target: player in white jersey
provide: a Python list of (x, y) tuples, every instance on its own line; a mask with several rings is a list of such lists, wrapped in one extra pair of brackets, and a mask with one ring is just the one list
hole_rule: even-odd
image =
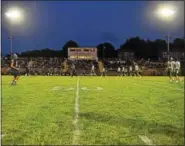
[(124, 70), (124, 75), (127, 76), (128, 74), (128, 67), (126, 66)]
[(106, 70), (104, 66), (102, 72), (101, 76), (105, 76), (106, 74)]
[(33, 65), (33, 61), (31, 59), (28, 63), (27, 68), (27, 73), (25, 74), (30, 75), (31, 75)]
[(130, 77), (131, 75), (132, 77), (132, 72), (133, 74), (132, 69), (132, 65), (130, 65), (129, 68), (128, 72)]
[(117, 72), (119, 77), (120, 75), (121, 77), (121, 67), (118, 67)]
[(125, 76), (125, 68), (126, 67), (122, 66), (121, 75), (124, 76)]
[(91, 76), (93, 75), (97, 75), (95, 73), (95, 67), (96, 66), (92, 65), (91, 70)]
[(173, 78), (172, 79), (173, 74), (173, 70), (174, 66), (173, 58), (171, 57), (169, 61), (168, 59), (167, 66), (167, 72), (170, 80), (168, 81), (172, 82)]
[(174, 70), (176, 82), (180, 82), (179, 74), (180, 70), (180, 61), (177, 60), (175, 61)]
[[(176, 64), (174, 60), (172, 62), (172, 74), (175, 78), (175, 64)], [(173, 79), (174, 81), (174, 78)]]
[(135, 71), (133, 72), (135, 72), (135, 76), (137, 76), (141, 77), (139, 73), (139, 67), (137, 63), (134, 63), (134, 67)]

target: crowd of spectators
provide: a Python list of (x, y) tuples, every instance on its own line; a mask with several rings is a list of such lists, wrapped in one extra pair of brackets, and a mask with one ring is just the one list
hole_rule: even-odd
[(127, 60), (111, 59), (107, 59), (103, 61), (105, 68), (107, 68), (107, 70), (117, 70), (118, 67), (123, 67), (121, 66), (128, 67), (133, 65), (133, 61), (137, 63), (139, 65), (140, 69), (145, 68), (150, 69), (154, 68), (152, 69), (156, 68), (154, 69), (159, 68), (165, 68), (166, 64), (166, 61), (164, 60), (151, 61), (150, 59), (146, 60), (142, 59), (138, 60)]
[[(76, 69), (76, 73), (79, 75), (89, 75), (91, 72), (92, 65), (96, 66), (95, 67), (95, 71), (98, 75), (99, 72), (98, 61), (86, 60), (69, 60), (65, 58), (53, 57), (55, 58), (39, 57), (34, 57), (30, 58), (26, 57), (19, 57), (18, 62), (20, 70), (21, 75), (57, 75), (55, 76), (64, 75), (69, 75), (70, 73), (71, 65), (74, 64)], [(142, 59), (138, 60), (124, 60), (114, 59), (110, 58), (112, 59), (104, 59), (102, 62), (107, 71), (117, 71), (118, 67), (123, 67), (128, 68), (132, 65), (133, 61), (137, 63), (139, 66), (140, 70), (149, 69), (160, 69), (164, 71), (166, 64), (166, 60), (151, 61), (150, 59), (146, 60)], [(2, 57), (1, 62), (1, 72), (3, 75), (10, 74), (9, 72), (10, 68), (9, 68), (11, 60), (6, 57)]]
[(79, 60), (71, 61), (73, 60), (68, 60), (68, 64), (71, 66), (72, 63), (76, 65), (75, 66), (77, 74), (82, 75), (89, 75), (91, 71), (92, 65), (96, 66), (95, 67), (95, 72), (98, 72), (98, 62), (93, 60)]
[[(65, 58), (60, 58), (54, 57), (56, 58), (38, 57), (33, 58), (35, 57), (30, 58), (24, 57), (25, 58), (20, 57), (18, 60), (19, 67), (20, 69), (20, 73), (23, 75), (66, 75), (66, 71), (68, 76), (69, 73), (70, 75), (70, 68), (72, 64), (75, 64), (76, 70), (76, 71), (79, 75), (83, 74), (84, 75), (90, 74), (91, 69), (92, 65), (94, 65), (97, 72), (98, 70), (98, 65), (97, 61), (85, 60), (78, 60), (71, 61), (73, 60), (68, 60)], [(11, 60), (5, 57), (2, 57), (1, 73), (4, 75), (9, 73), (10, 68), (9, 68)]]
[[(28, 74), (28, 70), (30, 70), (29, 74), (32, 75), (60, 75), (60, 71), (62, 66), (62, 62), (65, 60), (62, 58), (48, 58), (44, 57), (28, 58), (26, 57), (22, 58), (20, 57), (18, 61), (19, 66), (21, 75), (22, 74)], [(3, 57), (2, 60), (2, 64), (1, 68), (4, 69), (2, 73), (3, 74), (9, 74), (10, 59)]]

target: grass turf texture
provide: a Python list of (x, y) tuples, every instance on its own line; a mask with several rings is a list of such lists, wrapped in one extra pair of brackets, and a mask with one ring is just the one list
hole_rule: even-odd
[[(144, 77), (140, 78), (128, 77), (79, 77), (79, 108), (80, 108), (78, 125), (80, 131), (80, 135), (78, 140), (78, 144), (123, 144), (138, 144), (142, 145), (146, 144), (139, 138), (139, 135), (147, 136), (151, 140), (153, 144), (160, 145), (184, 145), (184, 83), (169, 83), (168, 77)], [(74, 108), (77, 84), (77, 77), (43, 77), (39, 76), (33, 77), (21, 77), (17, 86), (9, 86), (12, 77), (8, 76), (2, 76), (2, 135), (4, 135), (2, 139), (2, 145), (8, 145), (13, 144), (18, 145), (22, 144), (26, 145), (57, 145), (72, 144), (74, 124), (73, 124)]]

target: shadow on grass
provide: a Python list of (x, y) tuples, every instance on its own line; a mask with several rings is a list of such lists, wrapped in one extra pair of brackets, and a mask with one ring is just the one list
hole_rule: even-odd
[(175, 127), (171, 125), (168, 125), (156, 122), (157, 121), (147, 121), (136, 117), (135, 119), (119, 117), (117, 116), (111, 116), (104, 114), (103, 115), (91, 112), (87, 113), (81, 113), (80, 116), (81, 118), (85, 118), (90, 120), (94, 120), (95, 121), (104, 123), (113, 125), (117, 125), (119, 127), (123, 126), (124, 127), (131, 127), (131, 129), (135, 134), (135, 131), (138, 135), (139, 133), (143, 134), (144, 131), (148, 131), (148, 133), (152, 133), (163, 134), (170, 136), (184, 137), (184, 130), (183, 126), (182, 128)]

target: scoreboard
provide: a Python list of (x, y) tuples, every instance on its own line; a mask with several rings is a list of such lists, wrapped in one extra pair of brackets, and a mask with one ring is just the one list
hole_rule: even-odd
[(75, 60), (79, 59), (78, 60), (82, 59), (89, 60), (96, 60), (97, 58), (97, 48), (68, 48), (68, 59)]

